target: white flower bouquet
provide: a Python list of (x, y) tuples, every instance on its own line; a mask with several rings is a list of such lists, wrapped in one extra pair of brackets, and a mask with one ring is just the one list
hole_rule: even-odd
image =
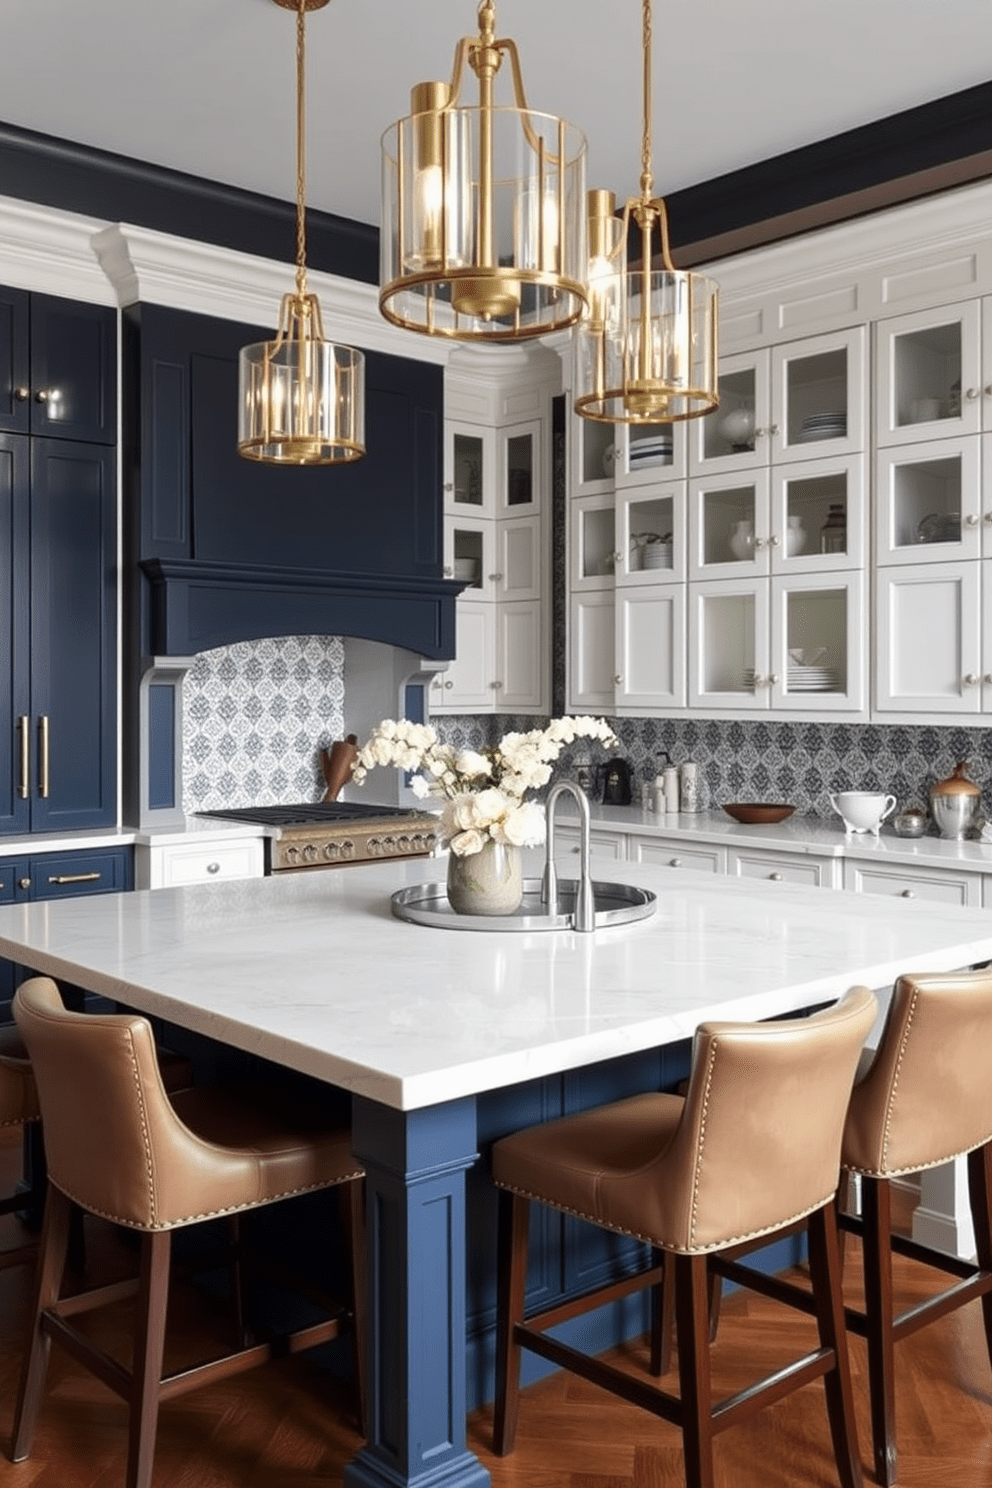
[(544, 841), (545, 823), (543, 808), (536, 802), (524, 799), (527, 792), (538, 789), (550, 782), (553, 764), (563, 748), (581, 738), (594, 739), (609, 747), (619, 743), (609, 723), (597, 717), (565, 717), (553, 719), (546, 729), (507, 734), (496, 746), (481, 752), (440, 743), (433, 727), (404, 720), (383, 720), (359, 751), (351, 780), (360, 785), (373, 767), (387, 765), (414, 772), (410, 785), (417, 798), (440, 797), (446, 799), (440, 822), (441, 837), (458, 857), (479, 853), (489, 839), (509, 846), (535, 846)]

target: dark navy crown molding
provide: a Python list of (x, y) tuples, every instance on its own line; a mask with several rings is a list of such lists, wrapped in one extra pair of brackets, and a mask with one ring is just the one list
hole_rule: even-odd
[[(673, 246), (686, 262), (730, 252), (992, 174), (992, 82), (986, 82), (667, 195)], [(295, 208), (292, 203), (0, 122), (0, 177), (5, 195), (115, 222), (124, 222), (288, 263), (293, 256)], [(378, 228), (312, 209), (308, 211), (308, 262), (312, 268), (370, 284), (378, 283)], [(762, 223), (774, 224), (763, 237), (757, 226)]]
[[(291, 262), (295, 251), (295, 205), (283, 200), (0, 122), (0, 179), (6, 196), (116, 222), (122, 222), (278, 261)], [(309, 267), (369, 284), (379, 283), (378, 228), (309, 208), (307, 212), (307, 255)]]
[(151, 643), (156, 656), (188, 656), (220, 646), (282, 635), (347, 635), (403, 647), (432, 660), (448, 660), (455, 655), (455, 601), (464, 584), (439, 578), (396, 578), (385, 575), (341, 575), (320, 571), (153, 559), (140, 563), (151, 591)]

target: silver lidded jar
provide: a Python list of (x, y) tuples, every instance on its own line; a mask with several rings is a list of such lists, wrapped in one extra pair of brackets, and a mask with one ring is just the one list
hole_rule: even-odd
[(931, 810), (941, 838), (961, 839), (974, 823), (979, 811), (982, 789), (967, 777), (967, 761), (959, 761), (950, 776), (930, 787)]
[(893, 819), (893, 828), (897, 836), (908, 838), (917, 838), (925, 835), (928, 823), (928, 816), (926, 810), (920, 805), (913, 803), (903, 808)]

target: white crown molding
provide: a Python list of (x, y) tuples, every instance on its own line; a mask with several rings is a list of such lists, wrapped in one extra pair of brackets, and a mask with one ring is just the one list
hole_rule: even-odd
[(704, 270), (718, 280), (722, 302), (753, 297), (832, 274), (850, 273), (852, 264), (857, 264), (859, 274), (932, 250), (943, 250), (956, 245), (987, 244), (992, 213), (992, 182), (984, 181), (874, 213), (854, 220), (805, 233), (781, 243), (760, 247), (743, 254), (708, 263)]
[(93, 251), (92, 235), (104, 225), (99, 220), (0, 196), (0, 282), (12, 287), (70, 297), (110, 305), (117, 303), (116, 297)]

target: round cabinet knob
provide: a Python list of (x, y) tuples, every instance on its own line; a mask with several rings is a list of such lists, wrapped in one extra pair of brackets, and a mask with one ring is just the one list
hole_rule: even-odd
[(977, 514), (969, 513), (964, 516), (964, 524), (969, 527), (976, 527), (979, 523), (979, 518)]
[(901, 893), (901, 897), (908, 899), (912, 899), (916, 897), (916, 891), (910, 888), (905, 888)]
[(623, 679), (620, 674), (616, 674), (613, 679), (616, 686), (622, 685)]
[(449, 690), (453, 688), (453, 682), (449, 680), (446, 680), (443, 685), (446, 690)]
[(768, 685), (773, 686), (777, 685), (779, 680), (779, 674), (772, 672), (768, 678)]
[(446, 491), (453, 491), (454, 487), (453, 482), (445, 482), (443, 488)]
[(984, 389), (985, 395), (992, 397), (992, 384), (988, 384)]
[(777, 435), (779, 432), (779, 426), (776, 424), (772, 424), (769, 429), (769, 433), (773, 436)]
[(992, 511), (984, 513), (984, 522), (988, 525), (992, 526)]
[(767, 685), (768, 679), (762, 674), (755, 673), (753, 680), (753, 686), (755, 691)]
[(979, 390), (976, 388), (968, 388), (965, 392), (965, 398), (968, 400), (976, 400), (979, 396)]
[(754, 546), (755, 550), (763, 549), (766, 545), (767, 540), (763, 537), (755, 537), (754, 542)]
[(776, 871), (768, 874), (770, 881), (776, 882), (780, 882), (783, 880), (783, 876), (781, 872)]
[(206, 870), (209, 875), (216, 875), (220, 870), (220, 863), (216, 862), (208, 863)]
[[(489, 581), (494, 582), (502, 582), (504, 575), (500, 572), (495, 572), (488, 575)], [(614, 555), (615, 560), (620, 555)]]
[(450, 566), (445, 566), (443, 572), (444, 576), (448, 577), (452, 576), (453, 572), (453, 568)]
[(773, 534), (769, 540), (771, 546), (776, 547), (780, 546), (780, 538), (777, 534)]
[(754, 435), (755, 439), (766, 437), (769, 431), (765, 428), (755, 428)]
[(983, 682), (988, 685), (992, 685), (992, 673), (986, 673), (983, 677)]
[(14, 397), (15, 401), (22, 402), (27, 401), (29, 397), (29, 388), (22, 386), (14, 388)]
[(22, 890), (26, 890), (31, 887), (31, 881), (30, 877), (23, 877), (18, 880), (18, 885)]
[(340, 845), (340, 855), (342, 859), (349, 860), (354, 859), (356, 855), (356, 849), (354, 841), (350, 839), (344, 839)]
[(964, 684), (968, 686), (976, 686), (980, 680), (977, 674), (969, 673), (964, 676)]
[(682, 859), (677, 857), (670, 860), (669, 866), (676, 868), (682, 866)]

